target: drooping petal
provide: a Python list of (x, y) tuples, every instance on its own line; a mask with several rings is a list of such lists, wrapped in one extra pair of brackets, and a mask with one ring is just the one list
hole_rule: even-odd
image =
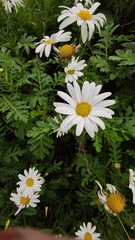
[(104, 130), (105, 129), (105, 125), (103, 121), (99, 118), (96, 116), (89, 115), (88, 118), (89, 116), (89, 120), (90, 119), (94, 122), (99, 126), (102, 127), (100, 128)]
[(85, 43), (88, 37), (88, 31), (87, 26), (85, 22), (83, 22), (83, 24), (81, 26), (81, 30), (82, 42)]
[(49, 57), (51, 50), (51, 44), (47, 44), (45, 48), (45, 56), (48, 57)]
[(60, 24), (59, 28), (60, 30), (63, 29), (69, 25), (75, 22), (76, 21), (76, 17), (71, 17), (73, 18), (67, 18)]
[(71, 126), (70, 129), (73, 125), (74, 125), (72, 121), (73, 121), (73, 119), (77, 116), (75, 115), (69, 115), (71, 116), (67, 116), (63, 121), (61, 125), (61, 129), (62, 129), (66, 128), (68, 131), (69, 129), (69, 128), (67, 129), (67, 125), (71, 124), (69, 125)]
[(84, 128), (84, 118), (80, 118), (82, 119), (77, 123), (76, 130), (76, 136), (80, 136)]
[(86, 116), (84, 120), (85, 122), (85, 128), (87, 132), (90, 136), (91, 137), (93, 138), (94, 136), (94, 131), (92, 127), (90, 119), (87, 117)]

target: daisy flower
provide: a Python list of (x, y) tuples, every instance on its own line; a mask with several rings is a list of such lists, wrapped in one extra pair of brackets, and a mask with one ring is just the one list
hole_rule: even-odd
[(27, 196), (24, 197), (22, 193), (18, 191), (18, 190), (17, 188), (17, 193), (11, 193), (11, 195), (10, 200), (14, 202), (18, 208), (18, 209), (14, 215), (17, 215), (21, 210), (22, 209), (26, 207), (27, 209), (30, 206), (34, 208), (38, 205), (36, 204), (40, 202), (41, 201), (37, 198), (39, 198), (39, 194), (38, 196), (36, 193), (31, 195), (31, 197)]
[(41, 189), (42, 184), (44, 183), (44, 179), (39, 175), (41, 174), (38, 174), (38, 170), (35, 170), (35, 167), (29, 169), (29, 171), (28, 173), (25, 169), (24, 171), (24, 175), (19, 174), (18, 176), (21, 181), (17, 182), (17, 185), (21, 185), (20, 186), (18, 189), (18, 191), (22, 192), (24, 197), (29, 196), (29, 197), (35, 193), (33, 192), (39, 192)]
[(99, 203), (102, 205), (104, 205), (104, 207), (109, 213), (114, 215), (115, 216), (119, 213), (124, 210), (125, 203), (124, 196), (119, 193), (119, 192), (114, 185), (108, 184), (106, 184), (106, 188), (110, 193), (104, 191), (102, 188), (101, 184), (97, 181), (95, 181), (98, 185), (100, 189), (98, 192)]
[(87, 226), (83, 221), (83, 226), (80, 226), (80, 231), (79, 229), (76, 233), (75, 231), (75, 235), (78, 237), (75, 239), (82, 240), (100, 240), (100, 235), (99, 233), (95, 233), (96, 227), (97, 226), (93, 226), (92, 228), (92, 223), (90, 222), (87, 223)]
[(129, 181), (129, 187), (132, 191), (133, 195), (133, 204), (135, 204), (135, 172), (131, 169), (129, 169), (130, 174)]
[(24, 6), (24, 4), (22, 0), (2, 0), (2, 2), (5, 8), (6, 12), (10, 12), (11, 14), (12, 11), (12, 9), (14, 6), (17, 13), (17, 8), (21, 6)]
[(64, 70), (66, 74), (65, 82), (67, 83), (68, 81), (71, 82), (72, 82), (78, 79), (78, 77), (80, 77), (84, 75), (80, 70), (81, 70), (86, 66), (88, 65), (86, 63), (85, 65), (85, 60), (78, 61), (79, 57), (76, 60), (75, 57), (72, 57), (71, 61), (68, 65), (68, 66), (64, 68)]
[(73, 86), (69, 83), (67, 83), (67, 87), (70, 94), (70, 95), (66, 94), (65, 92), (59, 91), (57, 93), (61, 98), (67, 102), (68, 103), (58, 102), (53, 103), (56, 108), (55, 107), (55, 111), (61, 114), (68, 115), (63, 121), (61, 125), (61, 130), (65, 131), (65, 132), (69, 130), (73, 125), (77, 125), (76, 130), (76, 136), (80, 136), (84, 128), (93, 139), (95, 131), (96, 132), (98, 132), (98, 126), (100, 126), (104, 131), (105, 127), (104, 123), (99, 117), (113, 118), (111, 116), (115, 113), (114, 112), (106, 107), (111, 105), (115, 103), (115, 101), (113, 100), (103, 100), (106, 98), (110, 96), (111, 94), (112, 93), (108, 92), (100, 94), (99, 93), (101, 89), (102, 85), (100, 85), (96, 86), (94, 82), (90, 83), (87, 81), (84, 82), (82, 88), (82, 92), (81, 90), (77, 82), (78, 81), (74, 81)]
[(45, 56), (48, 57), (49, 57), (51, 51), (52, 45), (57, 43), (60, 42), (65, 42), (70, 41), (71, 37), (71, 32), (64, 32), (64, 30), (62, 30), (58, 32), (54, 34), (53, 33), (50, 37), (48, 36), (44, 36), (44, 37), (39, 43), (35, 43), (37, 44), (41, 43), (40, 44), (36, 49), (35, 52), (38, 53), (40, 53), (40, 57), (42, 57), (43, 53), (44, 52), (45, 52)]
[(95, 25), (98, 29), (100, 33), (100, 26), (103, 27), (103, 25), (106, 20), (106, 18), (104, 14), (100, 13), (93, 15), (95, 14), (93, 14), (100, 4), (99, 2), (95, 2), (89, 9), (84, 7), (82, 4), (83, 3), (77, 3), (76, 6), (74, 6), (71, 8), (64, 6), (59, 6), (66, 9), (64, 10), (63, 10), (57, 20), (59, 22), (63, 20), (64, 21), (60, 24), (59, 29), (63, 29), (69, 25), (75, 22), (77, 22), (77, 26), (81, 26), (81, 32), (82, 42), (85, 43), (87, 39), (90, 40), (92, 36), (95, 29)]

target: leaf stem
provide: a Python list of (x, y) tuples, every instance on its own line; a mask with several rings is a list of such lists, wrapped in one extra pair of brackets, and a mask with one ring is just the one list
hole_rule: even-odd
[(122, 227), (126, 234), (129, 240), (131, 240), (131, 239), (128, 233), (121, 220), (118, 214), (116, 215), (118, 219), (122, 226)]

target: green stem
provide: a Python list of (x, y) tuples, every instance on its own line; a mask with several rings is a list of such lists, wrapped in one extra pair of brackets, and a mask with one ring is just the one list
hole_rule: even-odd
[(126, 234), (129, 240), (131, 240), (131, 239), (129, 235), (122, 222), (118, 214), (116, 215), (118, 219), (122, 226), (122, 227)]
[(24, 213), (21, 215), (23, 215), (24, 227), (28, 226), (26, 225), (26, 221)]

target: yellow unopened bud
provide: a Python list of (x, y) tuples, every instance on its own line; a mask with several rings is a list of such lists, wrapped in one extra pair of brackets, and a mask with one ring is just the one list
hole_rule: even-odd
[(48, 210), (48, 206), (46, 206), (45, 209), (45, 215), (47, 218)]
[(11, 222), (9, 218), (6, 222), (5, 227), (5, 231), (8, 229)]
[(115, 163), (114, 166), (116, 169), (120, 169), (121, 168), (121, 164), (117, 163)]
[(0, 68), (0, 72), (3, 72), (5, 70), (2, 68)]
[(62, 236), (62, 234), (58, 234), (58, 237), (61, 238)]

